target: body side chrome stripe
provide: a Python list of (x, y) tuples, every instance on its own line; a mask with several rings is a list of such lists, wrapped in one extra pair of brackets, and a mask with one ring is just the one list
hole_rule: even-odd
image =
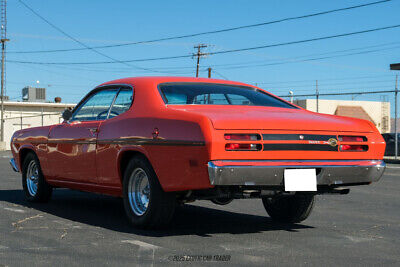
[(326, 135), (306, 134), (262, 134), (263, 140), (270, 141), (294, 141), (298, 140), (315, 141), (326, 141), (330, 139), (331, 138), (337, 138), (337, 135)]
[[(125, 138), (123, 139), (115, 139), (91, 140), (84, 140), (80, 141), (80, 140), (67, 139), (61, 140), (53, 139), (48, 141), (47, 143), (50, 144), (100, 144), (104, 145), (109, 144), (119, 144), (126, 145), (124, 144), (141, 145), (148, 145), (171, 146), (205, 146), (205, 141), (197, 141), (175, 140), (156, 139), (142, 138)], [(41, 144), (46, 144), (46, 142), (30, 142), (28, 143)], [(15, 143), (25, 143), (17, 140), (16, 139)]]

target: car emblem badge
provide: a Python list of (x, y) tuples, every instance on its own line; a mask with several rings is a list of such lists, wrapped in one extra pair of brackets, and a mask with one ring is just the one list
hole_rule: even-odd
[(304, 139), (304, 136), (303, 135), (299, 135), (299, 139), (302, 140)]
[(333, 147), (337, 146), (338, 145), (338, 141), (334, 138), (330, 138), (328, 141), (329, 145)]

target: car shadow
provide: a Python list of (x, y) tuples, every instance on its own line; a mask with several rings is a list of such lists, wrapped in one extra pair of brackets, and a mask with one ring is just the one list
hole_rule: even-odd
[(62, 218), (80, 223), (103, 228), (119, 232), (155, 237), (189, 235), (207, 236), (220, 233), (243, 234), (282, 230), (295, 232), (301, 229), (308, 229), (313, 227), (300, 224), (293, 224), (275, 223), (269, 217), (245, 214), (232, 212), (186, 204), (187, 205), (178, 206), (173, 219), (168, 228), (155, 230), (146, 230), (136, 229), (131, 226), (126, 219), (123, 207), (122, 199), (107, 196), (64, 189), (58, 189), (53, 192), (53, 196), (51, 201), (47, 203), (33, 203), (25, 201), (23, 190), (0, 190), (0, 201), (3, 201), (34, 209), (49, 214)]

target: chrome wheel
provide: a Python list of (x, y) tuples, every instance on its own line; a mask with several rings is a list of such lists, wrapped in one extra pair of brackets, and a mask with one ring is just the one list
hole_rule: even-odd
[(145, 171), (141, 168), (136, 168), (132, 173), (129, 180), (128, 191), (128, 195), (130, 206), (135, 215), (142, 216), (147, 210), (149, 204), (150, 194), (150, 186), (148, 177)]
[(33, 159), (29, 164), (27, 168), (26, 179), (26, 183), (29, 194), (34, 197), (35, 196), (36, 196), (38, 188), (39, 176), (39, 172), (38, 167), (35, 161)]

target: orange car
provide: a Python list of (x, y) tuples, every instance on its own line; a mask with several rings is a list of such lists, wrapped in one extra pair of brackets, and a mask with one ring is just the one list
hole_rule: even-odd
[(123, 197), (126, 214), (133, 225), (147, 228), (159, 226), (170, 221), (176, 204), (205, 199), (221, 205), (228, 204), (232, 199), (247, 198), (261, 198), (267, 212), (274, 220), (286, 222), (300, 222), (308, 217), (312, 209), (316, 194), (329, 193), (346, 194), (350, 186), (365, 185), (379, 180), (386, 167), (382, 160), (385, 149), (385, 142), (373, 124), (364, 120), (315, 113), (302, 109), (259, 88), (241, 83), (222, 80), (174, 77), (145, 77), (121, 79), (105, 83), (92, 90), (72, 111), (66, 110), (63, 115), (64, 122), (56, 125), (26, 129), (15, 132), (11, 144), (13, 157), (11, 164), (15, 171), (21, 170), (23, 187), (28, 201), (46, 201), (50, 199), (53, 188), (62, 187)]

